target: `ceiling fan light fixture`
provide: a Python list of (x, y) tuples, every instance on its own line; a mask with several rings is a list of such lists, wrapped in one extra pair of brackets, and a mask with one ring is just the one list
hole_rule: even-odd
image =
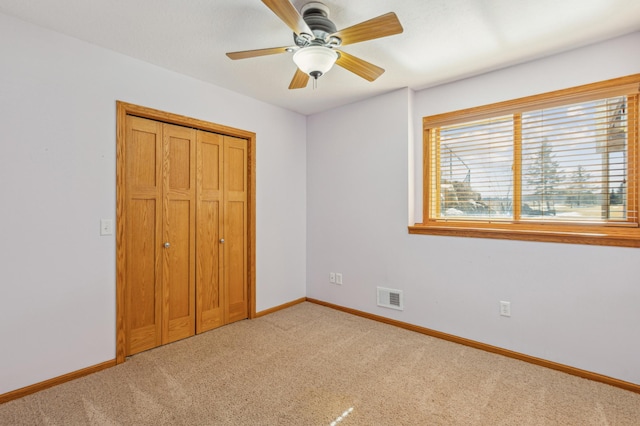
[(337, 60), (338, 58), (338, 53), (330, 48), (322, 46), (308, 46), (300, 49), (293, 54), (293, 59), (298, 68), (305, 73), (316, 79), (330, 70)]

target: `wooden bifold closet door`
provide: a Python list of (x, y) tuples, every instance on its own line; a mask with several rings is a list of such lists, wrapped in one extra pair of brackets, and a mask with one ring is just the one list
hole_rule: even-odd
[(126, 120), (125, 157), (125, 221), (124, 225), (125, 255), (125, 355), (130, 355), (200, 333), (248, 317), (247, 201), (248, 169), (247, 140), (127, 115)]
[(200, 333), (228, 323), (247, 318), (248, 314), (247, 275), (248, 260), (247, 255), (247, 203), (248, 199), (247, 182), (247, 145), (246, 140), (198, 130), (197, 139), (197, 170), (198, 194), (197, 215), (198, 219), (197, 240), (197, 273), (196, 332)]

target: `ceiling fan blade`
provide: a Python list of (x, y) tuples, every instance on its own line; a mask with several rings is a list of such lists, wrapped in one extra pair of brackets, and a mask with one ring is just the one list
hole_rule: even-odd
[(342, 51), (338, 51), (340, 56), (336, 62), (336, 64), (371, 82), (375, 80), (386, 71), (385, 70), (375, 65)]
[(279, 47), (275, 48), (271, 48), (251, 50), (234, 52), (229, 52), (225, 54), (233, 60), (250, 58), (255, 57), (276, 54), (283, 53), (287, 52), (288, 47)]
[(305, 73), (299, 69), (297, 69), (291, 82), (289, 86), (289, 89), (295, 89), (304, 88), (308, 85), (309, 75)]
[(388, 36), (398, 34), (403, 32), (403, 28), (394, 12), (391, 12), (339, 31), (331, 35), (339, 37), (342, 41), (342, 45), (352, 44), (369, 40)]
[(288, 0), (261, 0), (268, 7), (288, 26), (297, 34), (299, 35), (303, 33), (313, 35), (312, 31), (292, 3)]

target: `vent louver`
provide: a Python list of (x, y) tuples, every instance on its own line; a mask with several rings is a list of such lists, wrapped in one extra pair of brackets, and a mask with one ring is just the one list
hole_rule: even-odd
[(399, 310), (403, 310), (403, 302), (402, 291), (400, 290), (385, 288), (381, 287), (377, 287), (377, 305), (383, 307)]

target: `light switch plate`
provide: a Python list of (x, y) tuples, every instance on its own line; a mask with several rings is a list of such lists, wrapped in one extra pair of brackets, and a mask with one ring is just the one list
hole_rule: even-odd
[(101, 219), (100, 224), (100, 235), (103, 236), (113, 235), (113, 221), (110, 219)]

